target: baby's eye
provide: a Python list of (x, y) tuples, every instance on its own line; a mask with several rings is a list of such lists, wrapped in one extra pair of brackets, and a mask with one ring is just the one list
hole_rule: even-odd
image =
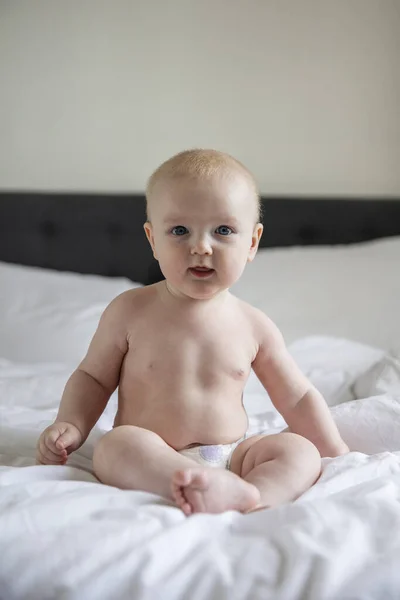
[(227, 236), (233, 233), (232, 229), (230, 227), (223, 225), (221, 225), (214, 231), (218, 234), (223, 236)]
[(175, 236), (182, 236), (188, 233), (188, 229), (185, 227), (180, 225), (175, 227), (171, 230), (171, 233)]

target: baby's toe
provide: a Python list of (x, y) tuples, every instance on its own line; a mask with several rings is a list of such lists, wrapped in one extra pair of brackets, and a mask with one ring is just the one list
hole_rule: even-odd
[(172, 496), (175, 502), (179, 508), (183, 511), (186, 516), (189, 516), (192, 512), (192, 508), (188, 502), (184, 494), (184, 487), (181, 483), (182, 477), (179, 473), (177, 477), (175, 473), (171, 482), (171, 488)]
[(192, 477), (190, 469), (187, 469), (183, 470), (178, 470), (173, 474), (172, 483), (178, 487), (183, 487), (189, 485), (191, 482)]
[(186, 516), (190, 516), (193, 512), (193, 510), (192, 506), (188, 502), (184, 502), (180, 507), (180, 508)]

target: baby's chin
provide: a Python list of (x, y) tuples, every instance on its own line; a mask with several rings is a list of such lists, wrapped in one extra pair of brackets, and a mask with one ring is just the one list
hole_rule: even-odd
[(170, 292), (177, 297), (201, 301), (211, 300), (227, 292), (229, 288), (225, 287), (219, 286), (210, 282), (188, 282), (180, 285), (172, 284), (167, 281), (167, 286)]

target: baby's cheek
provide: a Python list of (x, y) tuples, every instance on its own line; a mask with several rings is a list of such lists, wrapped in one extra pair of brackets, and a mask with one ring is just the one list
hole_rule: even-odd
[(238, 254), (231, 260), (227, 266), (227, 276), (235, 280), (239, 278), (243, 272), (247, 261), (248, 260), (244, 258), (242, 253)]
[(173, 253), (171, 252), (163, 256), (163, 261), (160, 261), (160, 265), (163, 271), (164, 275), (170, 279), (176, 280), (184, 269), (185, 265), (183, 263), (182, 257), (177, 252)]
[(176, 255), (177, 254), (176, 249), (174, 246), (167, 242), (165, 242), (160, 244), (158, 248), (159, 258), (160, 261), (166, 264), (169, 264), (173, 262)]

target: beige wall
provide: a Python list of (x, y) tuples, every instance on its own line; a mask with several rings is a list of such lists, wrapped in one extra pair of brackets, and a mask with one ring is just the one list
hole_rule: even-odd
[(400, 0), (68, 0), (0, 0), (0, 188), (142, 191), (147, 177), (159, 162), (181, 149), (197, 146), (214, 147), (231, 152), (246, 163), (256, 175), (263, 193), (296, 194), (400, 194)]

